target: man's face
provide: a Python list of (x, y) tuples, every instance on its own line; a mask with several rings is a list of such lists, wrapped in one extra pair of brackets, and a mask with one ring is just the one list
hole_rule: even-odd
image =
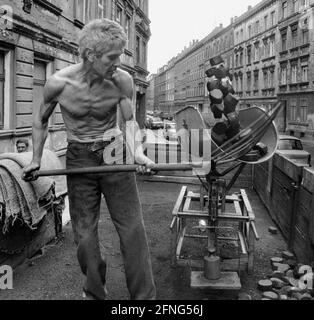
[(100, 56), (95, 56), (95, 58), (93, 64), (93, 68), (97, 73), (103, 77), (110, 79), (111, 79), (118, 66), (120, 66), (120, 57), (123, 52), (123, 48), (120, 47), (122, 46), (117, 46), (104, 53)]
[(18, 153), (26, 152), (27, 151), (27, 147), (25, 143), (18, 143), (17, 145), (17, 149)]

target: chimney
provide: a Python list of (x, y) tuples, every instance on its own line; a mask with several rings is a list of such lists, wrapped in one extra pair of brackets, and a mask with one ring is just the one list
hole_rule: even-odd
[(236, 21), (238, 17), (236, 16), (234, 16), (234, 23)]
[(247, 11), (249, 11), (253, 8), (252, 7), (250, 4), (247, 9)]
[(231, 17), (230, 22), (230, 24), (233, 24), (233, 19), (234, 21), (233, 17)]
[(222, 30), (223, 27), (223, 24), (221, 22), (219, 26)]

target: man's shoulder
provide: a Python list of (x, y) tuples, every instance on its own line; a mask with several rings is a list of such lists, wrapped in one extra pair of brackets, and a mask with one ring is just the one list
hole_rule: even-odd
[(119, 68), (115, 73), (113, 79), (116, 84), (120, 89), (123, 95), (125, 95), (131, 98), (133, 95), (133, 79), (131, 75), (127, 72)]
[(72, 81), (77, 70), (79, 65), (72, 65), (58, 71), (49, 77), (45, 87), (46, 91), (48, 91), (54, 93), (58, 93), (60, 94), (63, 90), (66, 84)]
[(119, 68), (118, 68), (115, 75), (115, 80), (123, 83), (128, 83), (133, 82), (133, 78), (132, 77), (128, 72)]
[(70, 81), (74, 79), (80, 67), (80, 65), (78, 64), (73, 64), (58, 71), (51, 76), (50, 79), (57, 82), (65, 82)]

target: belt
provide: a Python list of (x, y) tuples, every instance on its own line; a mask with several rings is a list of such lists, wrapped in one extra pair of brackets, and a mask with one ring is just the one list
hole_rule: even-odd
[(93, 152), (95, 152), (97, 151), (105, 148), (112, 143), (115, 139), (115, 138), (110, 139), (112, 140), (107, 141), (103, 141), (87, 142), (69, 141), (68, 142), (69, 145), (78, 145), (82, 146), (83, 145), (87, 147)]

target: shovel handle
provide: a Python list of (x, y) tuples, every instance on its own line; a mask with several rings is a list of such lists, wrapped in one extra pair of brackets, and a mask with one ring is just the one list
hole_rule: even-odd
[[(82, 174), (93, 174), (102, 173), (125, 172), (136, 172), (139, 165), (105, 165), (105, 166), (70, 169), (46, 170), (39, 171), (37, 175), (39, 177), (50, 176), (54, 176)], [(201, 168), (203, 163), (197, 162), (199, 163), (179, 164), (156, 164), (149, 167), (152, 171), (189, 171), (195, 168)]]

